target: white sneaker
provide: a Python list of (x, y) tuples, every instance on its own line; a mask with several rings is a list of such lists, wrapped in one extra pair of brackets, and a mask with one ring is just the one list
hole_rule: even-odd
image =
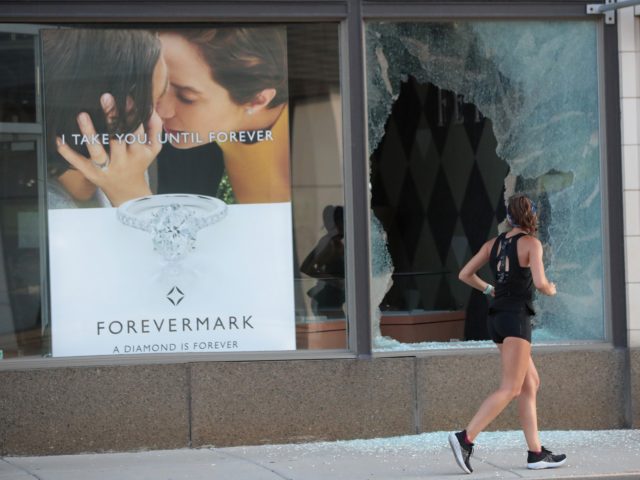
[(566, 455), (563, 454), (557, 455), (552, 454), (552, 452), (542, 447), (541, 453), (537, 453), (528, 451), (527, 468), (536, 470), (539, 469), (555, 468), (563, 466), (566, 462)]

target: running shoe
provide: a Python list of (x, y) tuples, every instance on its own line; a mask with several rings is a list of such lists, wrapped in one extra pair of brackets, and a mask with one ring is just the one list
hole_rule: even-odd
[(448, 439), (456, 461), (459, 467), (466, 473), (470, 474), (473, 470), (470, 464), (470, 457), (473, 451), (473, 444), (468, 444), (465, 440), (466, 434), (463, 430), (462, 432), (450, 433)]
[(528, 451), (527, 466), (530, 469), (543, 469), (560, 467), (566, 463), (566, 455), (562, 454), (558, 455), (551, 454), (553, 453), (543, 447), (540, 453)]

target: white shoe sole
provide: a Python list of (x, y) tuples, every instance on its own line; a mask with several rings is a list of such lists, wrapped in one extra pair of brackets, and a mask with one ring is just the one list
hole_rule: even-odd
[(532, 463), (528, 463), (527, 466), (528, 469), (537, 470), (541, 469), (556, 468), (563, 466), (566, 462), (566, 458), (559, 462), (544, 462), (544, 461)]
[(462, 450), (459, 443), (457, 438), (454, 433), (450, 433), (448, 439), (456, 461), (458, 465), (464, 472), (469, 474), (472, 473), (465, 464), (463, 457)]

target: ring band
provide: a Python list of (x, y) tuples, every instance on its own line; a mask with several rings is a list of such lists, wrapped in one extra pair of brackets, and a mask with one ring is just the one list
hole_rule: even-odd
[(164, 257), (168, 261), (179, 260), (195, 249), (196, 236), (198, 231), (214, 224), (223, 219), (227, 212), (227, 205), (222, 201), (216, 198), (201, 195), (183, 194), (165, 194), (142, 197), (128, 201), (119, 206), (116, 214), (119, 221), (124, 225), (151, 233), (155, 251)]
[(91, 163), (96, 167), (101, 170), (107, 170), (110, 163), (110, 156), (108, 155), (106, 155), (106, 159), (104, 163), (99, 163), (91, 159)]

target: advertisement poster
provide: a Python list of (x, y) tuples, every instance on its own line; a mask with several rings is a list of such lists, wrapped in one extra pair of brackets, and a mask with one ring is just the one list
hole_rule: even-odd
[(295, 336), (286, 28), (278, 26), (235, 26), (194, 29), (55, 29), (42, 31), (42, 44), (47, 150), (47, 185), (50, 283), (53, 356), (295, 350)]

